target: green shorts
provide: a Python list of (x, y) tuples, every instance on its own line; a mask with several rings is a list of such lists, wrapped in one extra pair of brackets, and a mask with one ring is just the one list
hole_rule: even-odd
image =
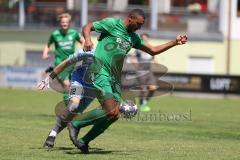
[(111, 78), (105, 75), (96, 75), (94, 80), (93, 82), (93, 86), (96, 87), (99, 92), (97, 95), (98, 100), (101, 104), (102, 103), (106, 100), (110, 99), (114, 99), (119, 102), (121, 102), (122, 98), (121, 97), (121, 92), (120, 83), (115, 81), (111, 80)]

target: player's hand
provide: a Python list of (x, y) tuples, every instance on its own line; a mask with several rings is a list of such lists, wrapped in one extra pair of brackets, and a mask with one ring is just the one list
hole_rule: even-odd
[(93, 44), (91, 40), (89, 39), (85, 40), (85, 42), (83, 48), (84, 51), (91, 51), (92, 47), (93, 49)]
[(48, 54), (43, 54), (42, 56), (42, 60), (43, 58), (45, 60), (50, 58), (51, 56)]
[(49, 76), (46, 77), (46, 78), (39, 83), (38, 82), (37, 87), (39, 90), (48, 89), (49, 87)]
[(176, 38), (176, 44), (179, 45), (185, 44), (187, 41), (187, 35), (178, 35)]

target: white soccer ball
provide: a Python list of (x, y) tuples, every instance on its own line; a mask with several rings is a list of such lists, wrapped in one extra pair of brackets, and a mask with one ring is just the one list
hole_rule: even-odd
[(134, 117), (137, 113), (138, 112), (138, 108), (136, 104), (132, 101), (131, 100), (127, 100), (123, 102), (120, 107), (120, 111), (122, 114), (124, 118), (130, 118)]

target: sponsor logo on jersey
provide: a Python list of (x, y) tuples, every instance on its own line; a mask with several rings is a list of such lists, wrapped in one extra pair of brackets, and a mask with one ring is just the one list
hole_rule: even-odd
[(120, 38), (117, 38), (116, 41), (118, 44), (118, 48), (123, 50), (127, 50), (131, 49), (132, 44), (130, 40), (130, 42)]
[(72, 45), (73, 47), (73, 42), (71, 41), (61, 41), (57, 43), (59, 44), (59, 46), (63, 49), (71, 49)]

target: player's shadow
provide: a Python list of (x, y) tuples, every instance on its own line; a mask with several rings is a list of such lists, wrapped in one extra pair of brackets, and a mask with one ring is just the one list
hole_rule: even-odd
[(37, 149), (49, 151), (58, 151), (56, 150), (69, 151), (77, 149), (74, 147), (57, 147), (51, 148), (37, 147), (32, 147), (29, 149)]
[(73, 147), (54, 147), (53, 151), (54, 150), (59, 150), (66, 151), (75, 150), (77, 148)]
[[(89, 148), (90, 154), (111, 154), (114, 152), (110, 150), (106, 150), (99, 148)], [(67, 151), (64, 153), (72, 155), (79, 154), (84, 154), (79, 150), (76, 150), (72, 151)]]
[(46, 117), (49, 118), (56, 117), (56, 115), (50, 114), (34, 114), (35, 117), (46, 118)]
[[(129, 151), (113, 150), (107, 150), (100, 148), (89, 148), (89, 151), (91, 155), (95, 155), (93, 154), (100, 155), (110, 154), (123, 155), (129, 155), (133, 154), (129, 152), (139, 152), (135, 150), (133, 151)], [(72, 155), (79, 154), (83, 154), (82, 152), (78, 150), (79, 151), (73, 150), (75, 151), (67, 151), (64, 153)]]

